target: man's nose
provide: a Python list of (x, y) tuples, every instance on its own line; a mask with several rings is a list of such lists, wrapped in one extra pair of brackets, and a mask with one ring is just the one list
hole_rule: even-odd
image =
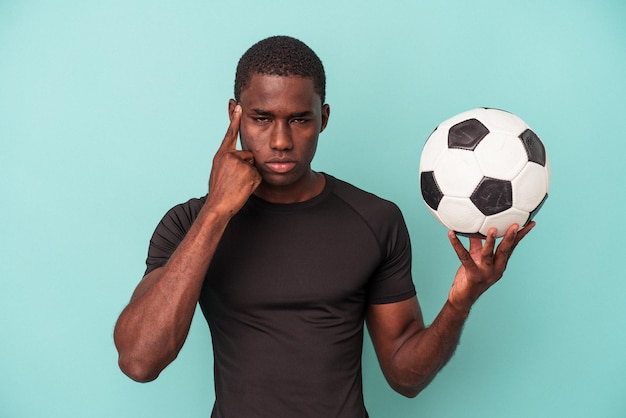
[(277, 122), (272, 130), (271, 134), (270, 143), (270, 148), (278, 150), (288, 150), (292, 148), (293, 144), (291, 130), (287, 123)]

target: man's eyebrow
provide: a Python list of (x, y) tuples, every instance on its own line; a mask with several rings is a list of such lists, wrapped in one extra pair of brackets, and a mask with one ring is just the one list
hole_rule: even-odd
[(295, 118), (308, 117), (314, 114), (313, 113), (312, 111), (302, 111), (304, 112), (299, 112), (293, 113), (289, 116), (292, 118)]
[(267, 116), (271, 116), (272, 114), (272, 112), (261, 109), (256, 108), (251, 110), (258, 115)]
[[(292, 118), (297, 118), (308, 117), (312, 116), (314, 112), (309, 110), (305, 110), (307, 111), (295, 112), (290, 114), (289, 117)], [(251, 110), (257, 115), (264, 116), (274, 116), (273, 112), (266, 110), (258, 108), (255, 108)]]

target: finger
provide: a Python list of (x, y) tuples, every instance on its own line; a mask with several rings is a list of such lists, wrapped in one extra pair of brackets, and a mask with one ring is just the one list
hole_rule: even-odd
[(514, 247), (518, 229), (519, 229), (519, 225), (515, 224), (510, 226), (496, 250), (495, 256), (500, 264), (506, 265)]
[(535, 221), (532, 221), (526, 226), (517, 232), (516, 243), (518, 243), (522, 239), (535, 227), (536, 223)]
[(238, 137), (240, 123), (241, 119), (242, 109), (240, 105), (236, 105), (233, 112), (229, 126), (223, 141), (220, 147), (220, 151), (229, 151), (236, 150), (236, 146)]
[(481, 252), (482, 257), (491, 264), (494, 256), (494, 250), (495, 246), (497, 229), (495, 228), (490, 228), (488, 231), (485, 243), (482, 249), (482, 254)]
[(246, 162), (251, 165), (254, 165), (254, 156), (252, 152), (248, 151), (238, 151), (237, 154), (240, 159)]
[(481, 236), (472, 236), (469, 240), (469, 252), (475, 259), (480, 256), (484, 254), (484, 248), (483, 241), (485, 238)]
[(448, 237), (452, 246), (458, 257), (461, 263), (466, 269), (471, 270), (475, 270), (476, 266), (470, 254), (461, 242), (454, 231), (450, 230), (448, 233)]
[(535, 227), (536, 223), (537, 222), (533, 221), (526, 226), (517, 232), (517, 235), (515, 241), (513, 245), (512, 250), (516, 249), (515, 248), (524, 237)]

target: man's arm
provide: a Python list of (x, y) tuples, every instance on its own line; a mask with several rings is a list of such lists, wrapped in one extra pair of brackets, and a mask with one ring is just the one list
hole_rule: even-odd
[(164, 267), (155, 269), (144, 277), (135, 290), (128, 305), (122, 312), (115, 327), (114, 339), (119, 355), (119, 365), (123, 372), (136, 381), (145, 382), (154, 380), (167, 365), (176, 358), (186, 339), (208, 267), (225, 229), (232, 216), (236, 214), (261, 181), (260, 176), (254, 167), (251, 152), (235, 150), (242, 111), (238, 105), (231, 114), (231, 123), (224, 139), (213, 160), (207, 199), (191, 227)]
[(420, 307), (416, 297), (398, 303), (369, 305), (367, 315), (368, 327), (382, 370), (391, 387), (398, 392), (408, 397), (414, 397), (430, 383), (435, 376), (451, 358), (458, 344), (463, 326), (471, 308), (479, 297), (483, 293), (501, 278), (514, 248), (534, 226), (534, 222), (517, 232), (517, 225), (513, 225), (507, 232), (495, 251), (495, 230), (490, 231), (485, 242), (478, 238), (471, 238), (468, 252), (453, 232), (448, 233), (451, 243), (461, 262), (447, 300), (442, 309), (429, 327), (425, 327)]

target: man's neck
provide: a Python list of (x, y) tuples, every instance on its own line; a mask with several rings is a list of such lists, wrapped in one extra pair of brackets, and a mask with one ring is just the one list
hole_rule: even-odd
[(297, 183), (285, 186), (274, 186), (262, 182), (255, 191), (254, 195), (270, 203), (285, 204), (304, 202), (317, 196), (323, 191), (326, 184), (326, 180), (323, 174), (311, 171), (308, 175), (300, 179)]

